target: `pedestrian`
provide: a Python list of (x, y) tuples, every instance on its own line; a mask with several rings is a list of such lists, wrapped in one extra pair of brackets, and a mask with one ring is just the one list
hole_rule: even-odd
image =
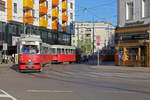
[(5, 56), (6, 55), (2, 54), (2, 63), (5, 63)]
[(2, 65), (3, 59), (3, 55), (1, 55), (0, 58), (0, 62)]
[(8, 60), (7, 62), (8, 58), (6, 54), (4, 56), (4, 61), (6, 65), (8, 62)]
[(12, 54), (12, 62), (15, 63), (15, 54)]

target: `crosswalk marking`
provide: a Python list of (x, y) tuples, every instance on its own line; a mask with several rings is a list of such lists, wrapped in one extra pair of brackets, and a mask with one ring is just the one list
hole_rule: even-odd
[(0, 89), (0, 93), (1, 92), (4, 94), (0, 94), (0, 98), (9, 98), (13, 100), (18, 100), (6, 92), (4, 90)]
[(41, 92), (39, 93), (72, 93), (74, 91), (67, 91), (55, 90), (27, 90), (27, 92), (32, 92), (37, 93)]

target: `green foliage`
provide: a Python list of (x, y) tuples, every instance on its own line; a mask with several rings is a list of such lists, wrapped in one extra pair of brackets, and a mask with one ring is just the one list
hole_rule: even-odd
[(81, 52), (84, 53), (91, 52), (92, 47), (92, 43), (90, 39), (85, 39), (87, 40), (80, 40), (78, 45), (81, 49)]

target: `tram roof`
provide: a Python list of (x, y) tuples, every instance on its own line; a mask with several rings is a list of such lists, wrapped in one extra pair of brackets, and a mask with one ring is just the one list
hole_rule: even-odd
[(51, 45), (51, 48), (56, 48), (69, 49), (74, 49), (76, 48), (72, 46), (60, 45)]
[(32, 35), (22, 34), (20, 40), (23, 41), (37, 41), (42, 42), (42, 41), (39, 35)]
[(42, 45), (46, 47), (55, 48), (68, 49), (74, 49), (76, 48), (72, 46), (60, 45), (48, 45), (50, 44), (43, 43)]

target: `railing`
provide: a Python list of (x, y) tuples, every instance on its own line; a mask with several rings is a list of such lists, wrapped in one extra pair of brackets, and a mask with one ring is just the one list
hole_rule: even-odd
[(56, 8), (52, 10), (52, 17), (54, 18), (58, 18), (59, 14)]
[(52, 29), (57, 30), (58, 30), (58, 28), (57, 21), (55, 19), (52, 23)]
[(42, 17), (39, 21), (39, 26), (44, 27), (48, 27), (48, 21), (43, 18)]
[(29, 15), (24, 15), (23, 18), (23, 22), (26, 23), (31, 23), (32, 24), (34, 20), (33, 16)]
[(68, 8), (66, 1), (62, 2), (62, 10), (67, 10)]
[(64, 21), (68, 21), (68, 16), (64, 15), (62, 17), (63, 22)]
[(53, 6), (57, 6), (59, 4), (59, 0), (52, 0), (52, 4)]
[(48, 7), (41, 5), (39, 8), (39, 13), (42, 14), (47, 14), (48, 10)]

